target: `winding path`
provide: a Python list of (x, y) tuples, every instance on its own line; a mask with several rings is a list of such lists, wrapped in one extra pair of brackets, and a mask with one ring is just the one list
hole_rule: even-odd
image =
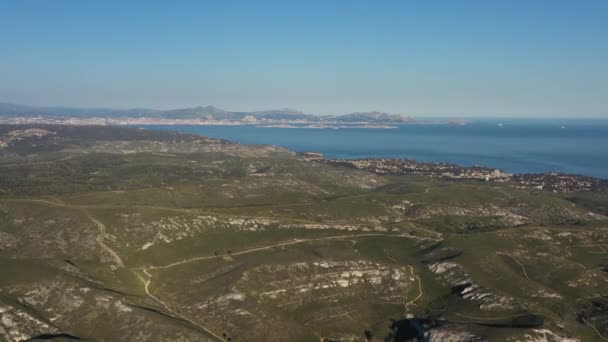
[(510, 254), (506, 252), (497, 252), (497, 254), (502, 255), (504, 255), (510, 258), (517, 263), (520, 267), (523, 273), (523, 274), (527, 280), (531, 280), (530, 279), (526, 270), (525, 266), (511, 254)]
[[(153, 265), (130, 269), (143, 282), (143, 289), (146, 295), (172, 315), (192, 325), (208, 336), (218, 341), (226, 341), (223, 337), (195, 320), (181, 314), (177, 308), (173, 308), (151, 291), (153, 276), (151, 271), (168, 269), (193, 262), (214, 259), (218, 257), (217, 255), (209, 255), (190, 258), (162, 265)], [(412, 228), (431, 233), (438, 238), (411, 237), (404, 234), (376, 233), (349, 234), (321, 237), (317, 238), (295, 239), (269, 245), (252, 248), (232, 253), (231, 256), (236, 256), (271, 250), (277, 248), (300, 244), (322, 241), (347, 239), (353, 241), (358, 238), (373, 237), (386, 237), (428, 240), (442, 240), (442, 234), (425, 229), (412, 224)], [(80, 206), (65, 204), (58, 200), (36, 199), (10, 199), (10, 201), (19, 201), (37, 203), (79, 210), (92, 222), (98, 227), (98, 234), (96, 241), (112, 258), (115, 264), (122, 268), (126, 267), (120, 255), (104, 241), (107, 237), (106, 226), (98, 219), (92, 216), (88, 209), (96, 206)], [(418, 280), (418, 295), (413, 299), (406, 302), (405, 306), (413, 305), (422, 298), (424, 294), (421, 279), (415, 272), (413, 267), (408, 265), (411, 274)], [(473, 320), (497, 320), (517, 317), (518, 315), (491, 318), (485, 317), (474, 317), (455, 313), (456, 316)], [(511, 258), (520, 266), (525, 277), (529, 279), (525, 267), (513, 256), (505, 252), (498, 252)], [(586, 325), (593, 329), (600, 338), (608, 341), (608, 339), (599, 332), (597, 328), (585, 320)], [(191, 209), (149, 207), (160, 209), (188, 212), (199, 211)], [(551, 228), (529, 227), (523, 229), (553, 229)], [(557, 229), (556, 230), (581, 231), (581, 229)]]
[[(153, 276), (150, 270), (166, 269), (196, 261), (214, 259), (218, 257), (217, 255), (211, 255), (209, 256), (191, 258), (165, 265), (159, 266), (151, 266), (131, 269), (134, 271), (141, 271), (148, 277), (145, 280), (141, 278), (144, 283), (144, 291), (148, 296), (174, 315), (194, 325), (202, 330), (209, 335), (214, 337), (223, 342), (223, 338), (206, 327), (185, 316), (180, 314), (174, 310), (165, 302), (150, 291), (150, 287)], [(352, 239), (362, 237), (371, 237), (378, 236), (402, 238), (412, 238), (404, 235), (377, 233), (370, 233), (368, 234), (355, 234), (331, 236), (318, 238), (306, 239), (297, 239), (290, 241), (244, 250), (239, 252), (231, 253), (231, 256), (235, 256), (270, 250), (279, 247), (283, 247), (291, 245), (328, 240), (333, 240)], [(409, 266), (412, 273), (418, 280), (419, 294), (416, 298), (408, 303), (409, 304), (414, 302), (421, 298), (423, 294), (420, 278), (413, 273), (413, 267)]]
[(99, 235), (96, 239), (97, 243), (106, 251), (109, 253), (117, 265), (122, 268), (125, 268), (125, 265), (118, 253), (106, 244), (105, 244), (104, 240), (107, 236), (105, 225), (101, 222), (92, 216), (85, 210), (83, 210), (84, 214), (94, 223), (98, 226), (99, 231)]
[(406, 308), (409, 305), (415, 305), (414, 303), (420, 299), (423, 295), (423, 290), (421, 282), (421, 278), (415, 274), (414, 269), (411, 265), (408, 265), (409, 268), (412, 275), (413, 276), (417, 279), (419, 292), (418, 296), (412, 300), (405, 303)]
[(186, 321), (200, 329), (205, 333), (221, 341), (226, 341), (223, 337), (215, 333), (206, 327), (187, 317), (179, 313), (175, 310), (171, 308), (168, 304), (150, 292), (149, 287), (151, 282), (152, 276), (145, 268), (142, 272), (149, 278), (144, 281), (144, 290), (147, 295), (162, 306), (166, 310), (175, 316), (185, 321)]
[(608, 341), (608, 337), (603, 336), (599, 330), (593, 325), (586, 320), (587, 319), (582, 318), (582, 321), (588, 326), (595, 331), (596, 334), (602, 339)]
[[(412, 239), (412, 237), (402, 234), (376, 233), (364, 233), (362, 234), (355, 234), (331, 236), (326, 237), (302, 239), (296, 239), (289, 241), (245, 250), (238, 252), (231, 253), (230, 256), (235, 256), (273, 249), (274, 248), (304, 243), (331, 240), (335, 240), (350, 239), (362, 237), (377, 237), (379, 236), (386, 237), (407, 238)], [(157, 266), (151, 266), (135, 268), (135, 270), (145, 270), (166, 269), (192, 262), (217, 258), (217, 255), (208, 255), (210, 256), (194, 257), (165, 265)], [(416, 237), (415, 239), (431, 240), (431, 239)]]
[(105, 225), (100, 221), (92, 216), (84, 207), (66, 204), (57, 199), (55, 201), (42, 199), (11, 199), (11, 201), (40, 203), (43, 204), (71, 209), (78, 210), (83, 213), (86, 217), (98, 227), (99, 234), (96, 238), (96, 242), (99, 244), (102, 249), (109, 253), (114, 261), (121, 269), (126, 267), (124, 263), (119, 254), (104, 242), (105, 238), (108, 236)]

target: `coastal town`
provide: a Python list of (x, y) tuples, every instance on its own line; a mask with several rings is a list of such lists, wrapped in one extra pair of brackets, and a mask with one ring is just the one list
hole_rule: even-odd
[(88, 125), (125, 126), (149, 125), (147, 126), (164, 125), (168, 126), (179, 125), (208, 126), (253, 126), (269, 128), (329, 129), (350, 129), (354, 128), (365, 129), (396, 129), (402, 124), (450, 125), (466, 125), (466, 121), (460, 120), (430, 122), (424, 121), (417, 121), (413, 119), (406, 121), (389, 120), (385, 121), (374, 118), (363, 118), (359, 121), (342, 121), (338, 118), (327, 118), (320, 120), (315, 120), (308, 118), (291, 118), (287, 117), (271, 118), (257, 118), (251, 115), (240, 118), (227, 118), (209, 116), (201, 117), (168, 118), (160, 117), (116, 117), (94, 116), (4, 116), (0, 112), (0, 124), (42, 124), (75, 125), (84, 126)]
[[(388, 158), (376, 159), (326, 159), (322, 153), (316, 152), (302, 152), (297, 155), (305, 160), (368, 171), (380, 175), (409, 175), (426, 176), (457, 181), (469, 180), (502, 183), (515, 188), (543, 190), (559, 193), (574, 192), (608, 192), (608, 180), (588, 176), (568, 174), (554, 172), (513, 174), (497, 169), (476, 165), (467, 167), (449, 163), (427, 163), (404, 159), (392, 159)], [(23, 130), (14, 130), (0, 138), (0, 149), (22, 139), (40, 137), (54, 133), (41, 128), (31, 128)]]
[(457, 181), (462, 180), (490, 181), (505, 184), (517, 188), (545, 190), (558, 193), (573, 192), (608, 192), (608, 180), (581, 175), (575, 175), (552, 172), (545, 173), (515, 174), (508, 173), (501, 170), (480, 166), (465, 167), (449, 163), (424, 163), (406, 159), (324, 159), (323, 153), (307, 152), (300, 154), (303, 159), (368, 171), (380, 175), (411, 175), (428, 176)]
[(253, 126), (275, 128), (336, 129), (360, 128), (365, 129), (394, 129), (402, 125), (465, 125), (469, 123), (463, 118), (423, 120), (408, 115), (377, 112), (359, 112), (337, 115), (319, 115), (309, 114), (293, 109), (276, 109), (256, 111), (228, 111), (212, 106), (203, 106), (163, 110), (142, 108), (122, 109), (74, 108), (52, 107), (36, 107), (0, 102), (0, 124), (52, 124), (75, 125), (153, 125), (238, 126)]

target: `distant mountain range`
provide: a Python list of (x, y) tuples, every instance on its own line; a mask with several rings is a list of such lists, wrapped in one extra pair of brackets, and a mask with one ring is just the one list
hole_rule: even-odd
[(147, 118), (180, 119), (223, 120), (246, 121), (293, 121), (350, 123), (355, 122), (390, 123), (412, 123), (417, 121), (414, 117), (378, 112), (362, 112), (331, 116), (323, 116), (308, 114), (293, 109), (281, 109), (246, 112), (227, 111), (213, 106), (204, 106), (166, 110), (159, 110), (143, 108), (125, 109), (93, 108), (49, 107), (38, 107), (7, 103), (0, 103), (0, 116), (7, 117), (35, 117), (39, 116), (50, 117), (71, 117), (82, 118), (93, 117), (116, 118)]

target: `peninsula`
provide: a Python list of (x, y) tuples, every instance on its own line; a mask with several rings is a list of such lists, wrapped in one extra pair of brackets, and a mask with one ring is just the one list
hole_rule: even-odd
[(74, 108), (64, 107), (37, 107), (6, 103), (0, 103), (0, 123), (9, 124), (58, 124), (81, 125), (246, 125), (281, 128), (339, 129), (348, 128), (389, 129), (402, 124), (445, 124), (462, 125), (467, 123), (464, 119), (459, 119), (443, 121), (419, 120), (411, 116), (378, 112), (359, 112), (340, 115), (314, 115), (291, 109), (266, 110), (258, 111), (228, 111), (212, 106), (201, 106), (197, 107), (163, 110), (141, 108), (133, 109)]

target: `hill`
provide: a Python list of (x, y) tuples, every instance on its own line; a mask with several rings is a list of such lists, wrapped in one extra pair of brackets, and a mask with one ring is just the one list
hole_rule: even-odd
[(368, 123), (413, 123), (417, 122), (414, 118), (399, 115), (376, 112), (355, 113), (333, 116), (323, 116), (308, 114), (292, 109), (281, 109), (246, 112), (238, 112), (228, 111), (212, 106), (203, 106), (166, 110), (158, 110), (141, 108), (137, 109), (72, 108), (66, 107), (37, 107), (5, 103), (0, 103), (0, 117), (10, 118), (21, 117), (27, 118), (40, 116), (44, 117), (63, 118), (67, 117), (86, 118), (151, 118), (174, 119), (231, 120), (237, 120), (283, 121), (322, 122), (355, 123), (359, 122)]
[(436, 341), (594, 341), (608, 335), (608, 306), (606, 300), (608, 253), (608, 198), (605, 193), (561, 193), (515, 188), (490, 182), (446, 180), (417, 175), (379, 175), (363, 170), (306, 160), (287, 150), (272, 146), (248, 146), (194, 135), (120, 127), (39, 125), (0, 125), (0, 337), (0, 341), (42, 340), (173, 341), (404, 341), (422, 335)]

